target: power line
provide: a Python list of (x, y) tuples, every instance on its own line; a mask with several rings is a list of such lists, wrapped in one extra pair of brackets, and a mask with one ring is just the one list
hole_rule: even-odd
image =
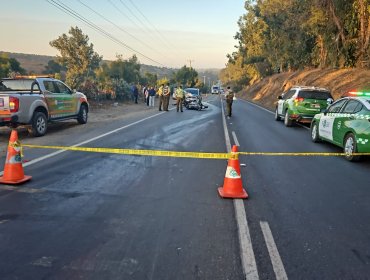
[(162, 56), (163, 56), (163, 54), (153, 48), (141, 40), (130, 33), (119, 26), (117, 25), (113, 22), (105, 17), (101, 14), (96, 11), (89, 6), (84, 3), (80, 0), (77, 1), (80, 3), (91, 11), (99, 16), (108, 22), (113, 25), (120, 30), (131, 37), (139, 42), (143, 45), (150, 49), (151, 50)]
[(159, 65), (164, 66), (163, 64), (155, 60), (136, 50), (115, 37), (87, 19), (85, 18), (77, 12), (66, 5), (57, 0), (46, 0), (47, 2), (60, 10), (65, 13), (86, 24), (93, 29), (112, 41), (133, 52)]
[(162, 34), (155, 26), (154, 24), (149, 21), (149, 20), (142, 12), (134, 3), (132, 0), (129, 0), (129, 1), (131, 4), (141, 15), (147, 22), (149, 25), (153, 27), (153, 28), (160, 37), (167, 43), (169, 47), (174, 48), (174, 47)]
[[(124, 7), (129, 11), (131, 15), (133, 15), (138, 22), (144, 27), (147, 33), (150, 36), (154, 39), (159, 39), (160, 42), (163, 43), (164, 46), (170, 50), (173, 49), (167, 42), (163, 40), (164, 39), (152, 30), (154, 29), (150, 29), (147, 24), (142, 21), (132, 10), (128, 5), (123, 2), (125, 1), (119, 0)], [(145, 16), (139, 11), (144, 18)], [(112, 0), (107, 0), (110, 1)], [(156, 35), (158, 36), (155, 36)]]

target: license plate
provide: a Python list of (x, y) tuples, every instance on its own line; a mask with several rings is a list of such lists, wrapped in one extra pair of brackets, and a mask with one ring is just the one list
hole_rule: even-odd
[(320, 109), (318, 108), (320, 108), (320, 104), (311, 104), (311, 107), (314, 108)]
[(0, 107), (4, 107), (4, 99), (2, 98), (0, 98)]

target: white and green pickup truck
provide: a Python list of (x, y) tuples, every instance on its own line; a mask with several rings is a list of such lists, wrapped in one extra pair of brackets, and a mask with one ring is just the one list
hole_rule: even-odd
[(55, 121), (60, 121), (70, 119), (75, 119), (81, 124), (86, 124), (88, 117), (89, 105), (86, 96), (82, 93), (71, 90), (69, 87), (59, 80), (51, 78), (40, 78), (22, 77), (20, 78), (8, 78), (0, 80), (0, 126), (10, 126), (15, 127), (19, 125), (28, 125), (31, 131), (34, 136), (42, 136), (46, 134), (47, 130), (48, 122)]

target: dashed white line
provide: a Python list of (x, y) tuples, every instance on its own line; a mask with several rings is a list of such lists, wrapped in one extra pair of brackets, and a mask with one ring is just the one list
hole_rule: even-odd
[(275, 275), (277, 280), (287, 280), (288, 278), (282, 261), (275, 242), (270, 228), (268, 223), (266, 222), (261, 221), (260, 224), (265, 241), (270, 257)]
[[(259, 279), (257, 267), (254, 253), (251, 240), (245, 209), (243, 200), (239, 199), (234, 199), (234, 206), (236, 219), (237, 223), (239, 240), (242, 265), (243, 271), (247, 280), (257, 280)], [(226, 146), (228, 152), (232, 151), (231, 150), (230, 138), (228, 132), (225, 119), (225, 115), (223, 107), (223, 103), (221, 99), (221, 106), (223, 122), (225, 138)]]
[(235, 145), (239, 147), (240, 147), (240, 145), (236, 135), (234, 131), (232, 131), (232, 135), (234, 140)]

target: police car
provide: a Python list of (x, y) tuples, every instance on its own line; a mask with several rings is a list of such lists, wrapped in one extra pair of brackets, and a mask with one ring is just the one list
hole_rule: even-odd
[(322, 140), (329, 142), (343, 148), (346, 159), (350, 161), (355, 161), (359, 160), (361, 156), (354, 153), (370, 153), (370, 93), (362, 92), (350, 92), (347, 96), (338, 100), (321, 113), (315, 115), (311, 123), (311, 138), (313, 142), (318, 142)]
[(330, 91), (324, 88), (313, 87), (303, 86), (294, 86), (283, 94), (279, 96), (275, 111), (275, 120), (278, 121), (282, 118), (284, 119), (284, 124), (288, 127), (292, 126), (294, 122), (307, 123), (311, 122), (315, 114), (319, 113), (323, 109), (327, 108), (328, 104), (332, 103), (333, 100)]

